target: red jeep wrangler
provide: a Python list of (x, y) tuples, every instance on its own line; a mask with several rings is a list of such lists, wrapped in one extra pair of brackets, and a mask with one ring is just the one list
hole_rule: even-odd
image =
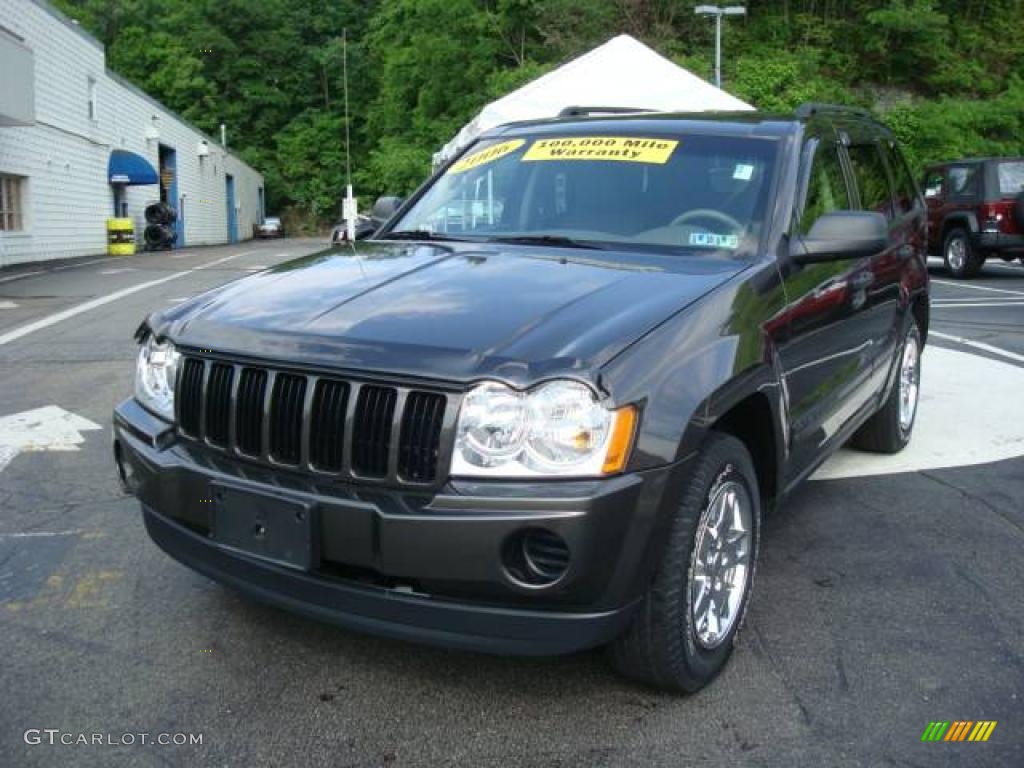
[(1019, 257), (1024, 264), (1024, 158), (986, 158), (957, 160), (927, 167), (922, 185), (928, 209), (929, 223), (929, 252), (935, 254), (941, 253), (949, 273), (958, 278), (969, 278), (975, 276), (989, 256), (997, 256), (1008, 262)]

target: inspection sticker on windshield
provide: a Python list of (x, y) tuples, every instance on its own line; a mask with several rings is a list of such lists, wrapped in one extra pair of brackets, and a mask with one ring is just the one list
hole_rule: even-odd
[(460, 173), (494, 161), (517, 150), (526, 142), (522, 139), (515, 139), (494, 145), (470, 154), (456, 162), (448, 169), (447, 173)]
[(735, 235), (725, 235), (703, 232), (694, 232), (689, 235), (689, 245), (694, 246), (730, 249), (734, 250), (739, 248), (739, 238)]
[(653, 164), (666, 164), (679, 142), (675, 140), (668, 140), (656, 138), (595, 136), (593, 137), (564, 137), (538, 140), (534, 142), (523, 156), (521, 161), (595, 160), (608, 161), (635, 162)]
[(754, 166), (749, 164), (736, 164), (733, 176), (734, 180), (750, 181), (753, 175), (754, 170)]

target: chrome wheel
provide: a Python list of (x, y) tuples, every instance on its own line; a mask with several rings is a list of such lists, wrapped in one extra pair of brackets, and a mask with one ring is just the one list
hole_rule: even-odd
[(905, 433), (909, 431), (914, 421), (918, 399), (919, 389), (919, 365), (920, 347), (916, 333), (912, 332), (906, 336), (900, 369), (899, 386), (899, 421), (900, 429)]
[(717, 488), (704, 511), (697, 531), (691, 570), (690, 603), (697, 642), (705, 649), (712, 649), (720, 645), (729, 634), (738, 618), (748, 586), (752, 543), (751, 519), (752, 501), (746, 488), (740, 482), (728, 481)]
[(947, 261), (951, 269), (958, 272), (962, 270), (966, 264), (967, 258), (967, 245), (964, 237), (954, 237), (949, 242), (947, 246)]

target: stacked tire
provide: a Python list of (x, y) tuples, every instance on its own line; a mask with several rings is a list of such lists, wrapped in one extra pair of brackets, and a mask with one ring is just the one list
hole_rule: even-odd
[(174, 226), (177, 216), (175, 209), (162, 202), (158, 202), (147, 206), (144, 213), (147, 225), (144, 231), (144, 239), (147, 250), (160, 250), (172, 248), (176, 240), (177, 232)]

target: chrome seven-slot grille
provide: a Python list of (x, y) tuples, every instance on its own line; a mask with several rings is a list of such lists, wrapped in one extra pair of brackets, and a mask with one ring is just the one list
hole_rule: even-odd
[(183, 435), (235, 455), (269, 464), (352, 479), (391, 480), (401, 483), (431, 484), (437, 481), (447, 403), (445, 394), (404, 387), (354, 381), (325, 375), (296, 373), (264, 367), (185, 356), (182, 361), (177, 387), (176, 405), (179, 430)]

